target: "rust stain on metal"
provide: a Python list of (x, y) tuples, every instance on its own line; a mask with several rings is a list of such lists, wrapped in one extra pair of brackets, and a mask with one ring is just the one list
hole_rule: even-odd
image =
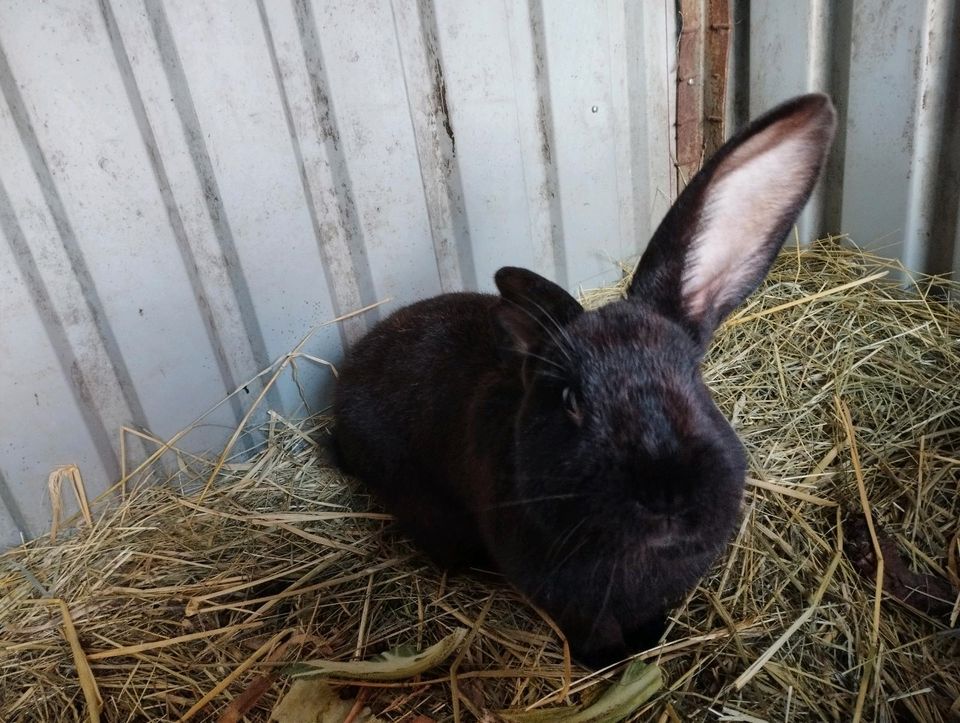
[(542, 19), (542, 3), (536, 2), (530, 4), (529, 11), (529, 19), (532, 38), (534, 66), (534, 75), (539, 98), (537, 113), (537, 121), (541, 142), (541, 155), (546, 166), (550, 166), (552, 162), (551, 138), (552, 133), (548, 108), (550, 91), (546, 71), (546, 58), (545, 37)]
[(551, 148), (549, 140), (551, 133), (550, 133), (548, 113), (544, 99), (542, 95), (538, 103), (537, 117), (537, 121), (539, 132), (541, 139), (541, 155), (545, 164), (549, 166), (552, 162), (552, 157)]
[(435, 99), (437, 112), (451, 143), (451, 153), (455, 155), (456, 149), (456, 145), (454, 132), (450, 118), (445, 81), (439, 56), (434, 57), (434, 79)]

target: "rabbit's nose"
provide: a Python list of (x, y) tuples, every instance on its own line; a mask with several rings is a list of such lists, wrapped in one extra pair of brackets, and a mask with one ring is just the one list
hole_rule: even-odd
[(676, 513), (680, 500), (680, 496), (677, 491), (668, 486), (664, 485), (654, 489), (648, 489), (640, 490), (636, 497), (637, 502), (645, 508), (650, 515), (667, 516)]

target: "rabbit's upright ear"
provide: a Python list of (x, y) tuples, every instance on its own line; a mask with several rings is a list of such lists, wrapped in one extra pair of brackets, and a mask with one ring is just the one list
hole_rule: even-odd
[(722, 319), (759, 285), (806, 202), (824, 164), (835, 129), (835, 111), (827, 95), (813, 94), (793, 99), (762, 116), (728, 141), (686, 187), (655, 233), (640, 262), (628, 292), (631, 297), (654, 305), (660, 312), (681, 322), (704, 347)]
[(549, 340), (563, 343), (565, 333), (563, 327), (583, 312), (582, 306), (560, 286), (529, 270), (513, 267), (504, 267), (497, 271), (494, 279), (503, 299), (494, 307), (493, 316), (505, 350), (526, 352)]

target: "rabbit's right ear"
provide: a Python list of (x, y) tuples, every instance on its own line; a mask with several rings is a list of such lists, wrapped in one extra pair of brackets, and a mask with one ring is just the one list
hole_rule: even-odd
[(822, 169), (835, 129), (835, 112), (828, 97), (819, 93), (795, 98), (759, 118), (725, 144), (687, 186), (656, 231), (642, 257), (628, 292), (631, 297), (653, 305), (659, 312), (680, 322), (704, 348), (722, 319), (759, 285), (805, 204)]

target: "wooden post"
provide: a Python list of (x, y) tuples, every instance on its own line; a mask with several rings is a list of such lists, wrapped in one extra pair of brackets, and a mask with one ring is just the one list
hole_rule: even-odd
[(704, 87), (704, 155), (709, 158), (725, 141), (726, 131), (724, 125), (731, 22), (729, 0), (707, 0), (707, 19), (708, 23), (706, 36), (705, 71), (706, 83)]
[(680, 30), (678, 50), (676, 103), (676, 134), (678, 187), (680, 191), (699, 169), (704, 159), (717, 150), (725, 140), (724, 116), (730, 33), (731, 26), (729, 0), (678, 0)]
[(676, 136), (678, 189), (682, 190), (701, 165), (703, 150), (703, 115), (704, 37), (703, 8), (701, 0), (679, 0), (679, 37), (677, 71), (676, 110)]

